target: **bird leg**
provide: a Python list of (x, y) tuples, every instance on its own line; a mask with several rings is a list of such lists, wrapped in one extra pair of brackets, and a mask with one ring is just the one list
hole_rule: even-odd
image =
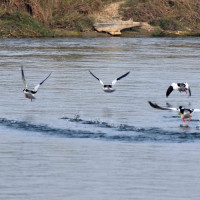
[(186, 90), (186, 96), (188, 94)]
[(191, 119), (191, 118), (190, 116), (188, 123), (190, 123)]
[(183, 123), (185, 123), (185, 120), (182, 118)]

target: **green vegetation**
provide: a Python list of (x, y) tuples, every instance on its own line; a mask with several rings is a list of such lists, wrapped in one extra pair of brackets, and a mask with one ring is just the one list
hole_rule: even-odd
[(115, 1), (117, 0), (60, 0), (62, 1), (58, 1), (57, 5), (54, 10), (52, 16), (52, 26), (54, 27), (65, 28), (69, 30), (74, 30), (83, 32), (86, 31), (92, 31), (93, 29), (94, 20), (93, 15), (95, 12), (99, 12), (105, 5)]
[(33, 0), (29, 1), (25, 0), (2, 0), (0, 3), (0, 37), (43, 37), (62, 36), (71, 35), (78, 36), (82, 32), (93, 31), (93, 25), (94, 21), (93, 14), (101, 10), (105, 5), (118, 0)]
[[(108, 4), (121, 1), (122, 0), (33, 0), (29, 1), (25, 0), (0, 0), (0, 37), (36, 37), (79, 36), (83, 33), (88, 32), (88, 33), (93, 31), (93, 26), (95, 19), (95, 14), (99, 12)], [(124, 1), (119, 10), (120, 16), (125, 20), (133, 19), (134, 21), (143, 22), (147, 22), (156, 28), (153, 32), (153, 36), (178, 35), (192, 35), (199, 36), (200, 30), (200, 11), (199, 13), (200, 4), (200, 0), (124, 0)], [(139, 30), (135, 31), (139, 34)], [(133, 29), (128, 31), (134, 31)]]
[(164, 31), (170, 31), (170, 35), (173, 35), (173, 30), (175, 35), (178, 35), (178, 30), (182, 34), (191, 35), (195, 32), (199, 32), (200, 28), (200, 14), (199, 10), (200, 6), (200, 1), (198, 0), (140, 0), (128, 0), (123, 4), (122, 4), (119, 11), (124, 20), (127, 20), (131, 18), (135, 21), (140, 21), (147, 22), (152, 25), (158, 27), (154, 30), (153, 35), (156, 36), (161, 36), (165, 35)]
[(33, 19), (32, 17), (27, 14), (25, 14), (21, 12), (15, 11), (17, 12), (11, 12), (1, 11), (0, 14), (0, 37), (26, 37), (27, 35), (30, 37), (39, 37), (54, 36), (54, 32), (47, 28), (42, 24)]
[(156, 19), (151, 21), (150, 24), (154, 26), (159, 26), (161, 29), (166, 30), (170, 30), (175, 31), (180, 30), (184, 30), (184, 25), (179, 21), (173, 18), (159, 18), (161, 19)]
[(153, 36), (155, 37), (162, 36), (162, 32), (163, 33), (160, 27), (156, 27), (153, 32), (152, 35)]

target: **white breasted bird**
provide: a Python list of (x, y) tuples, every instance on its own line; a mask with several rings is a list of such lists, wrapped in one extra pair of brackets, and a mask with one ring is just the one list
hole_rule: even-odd
[(166, 97), (168, 97), (173, 90), (178, 90), (180, 92), (186, 92), (187, 95), (189, 92), (189, 96), (191, 96), (191, 92), (189, 84), (187, 82), (185, 83), (172, 83), (168, 88), (166, 92)]
[(111, 93), (115, 91), (115, 89), (113, 87), (117, 82), (118, 81), (123, 78), (127, 76), (130, 72), (128, 72), (121, 76), (113, 80), (112, 83), (107, 85), (103, 83), (104, 82), (97, 77), (89, 70), (90, 74), (100, 82), (100, 84), (104, 87), (102, 88), (104, 92)]
[(24, 84), (24, 88), (23, 93), (24, 91), (25, 98), (31, 99), (31, 102), (34, 98), (35, 100), (35, 95), (37, 92), (40, 86), (48, 79), (52, 72), (41, 82), (32, 89), (34, 90), (29, 90), (27, 85), (23, 69), (23, 66), (21, 66), (21, 70), (22, 78)]

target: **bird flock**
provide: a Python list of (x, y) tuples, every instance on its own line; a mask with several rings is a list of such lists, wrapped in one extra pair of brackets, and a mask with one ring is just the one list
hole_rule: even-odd
[[(27, 98), (31, 100), (35, 99), (35, 95), (38, 91), (39, 87), (50, 77), (51, 73), (41, 82), (34, 87), (33, 90), (28, 89), (28, 88), (25, 77), (24, 73), (23, 66), (21, 66), (21, 73), (24, 86), (24, 90), (23, 91), (26, 99)], [(111, 93), (115, 91), (115, 89), (113, 87), (119, 80), (127, 76), (130, 72), (128, 72), (117, 78), (113, 80), (111, 84), (107, 85), (104, 84), (102, 80), (101, 80), (96, 76), (89, 70), (90, 74), (100, 82), (100, 83), (103, 87), (103, 91), (107, 93)]]
[[(150, 101), (148, 101), (149, 105), (154, 108), (156, 109), (165, 110), (169, 110), (177, 112), (181, 116), (183, 123), (187, 122), (184, 120), (188, 119), (188, 123), (191, 121), (192, 113), (196, 112), (200, 112), (200, 109), (195, 109), (185, 108), (182, 106), (177, 107), (179, 108), (167, 107), (162, 107)], [(21, 66), (21, 73), (24, 86), (24, 88), (23, 92), (25, 96), (25, 98), (27, 98), (31, 100), (35, 99), (35, 95), (38, 91), (39, 87), (51, 76), (51, 73), (41, 82), (35, 86), (32, 90), (28, 89), (28, 88), (24, 73), (23, 66)], [(172, 92), (172, 91), (176, 90), (180, 92), (185, 92), (187, 96), (188, 95), (191, 96), (191, 90), (189, 85), (186, 81), (186, 83), (172, 83), (168, 88), (166, 92), (166, 97), (170, 97), (169, 96)], [(118, 81), (127, 76), (130, 72), (128, 72), (117, 78), (112, 81), (111, 84), (104, 84), (103, 81), (96, 76), (89, 70), (89, 72), (93, 77), (99, 81), (102, 86), (103, 91), (107, 93), (111, 93), (115, 91), (115, 90), (113, 87)]]
[[(169, 110), (173, 111), (178, 112), (178, 116), (179, 114), (184, 124), (186, 121), (186, 119), (188, 119), (188, 123), (190, 123), (192, 115), (195, 112), (200, 112), (200, 109), (195, 109), (185, 108), (182, 106), (177, 107), (179, 108), (167, 107), (162, 107), (156, 104), (157, 103), (153, 103), (150, 101), (147, 102), (151, 105), (150, 106), (156, 109), (165, 110)], [(168, 88), (166, 92), (166, 97), (168, 97), (174, 89), (180, 92), (185, 92), (187, 96), (188, 95), (191, 96), (191, 90), (189, 85), (186, 81), (186, 83), (172, 83)]]

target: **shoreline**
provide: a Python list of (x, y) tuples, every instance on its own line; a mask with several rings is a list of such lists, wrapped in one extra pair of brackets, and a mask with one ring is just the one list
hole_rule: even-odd
[(98, 37), (105, 38), (121, 37), (124, 38), (143, 38), (164, 37), (200, 37), (200, 32), (190, 31), (163, 31), (159, 34), (155, 35), (154, 36), (152, 32), (141, 31), (137, 32), (138, 31), (122, 31), (122, 34), (119, 36), (114, 36), (104, 32), (91, 31), (87, 32), (67, 31), (60, 30), (59, 32), (55, 32), (55, 33), (53, 36), (52, 34), (43, 36), (34, 36), (26, 35), (20, 36), (22, 35), (15, 36), (7, 35), (9, 36), (3, 35), (5, 36), (0, 37), (1, 39), (12, 38), (77, 38), (100, 38)]
[[(191, 10), (186, 9), (188, 5), (186, 1), (181, 7), (178, 7), (178, 11), (192, 12), (192, 18), (188, 19), (185, 19), (181, 12), (177, 12), (177, 8), (176, 5), (161, 4), (155, 4), (154, 0), (143, 2), (133, 2), (129, 5), (126, 1), (119, 1), (117, 0), (106, 4), (103, 0), (101, 3), (101, 7), (97, 6), (93, 8), (84, 0), (83, 0), (84, 4), (81, 4), (75, 2), (71, 5), (66, 2), (62, 4), (60, 3), (53, 5), (48, 4), (49, 11), (44, 7), (38, 8), (42, 1), (34, 4), (30, 4), (28, 8), (26, 3), (17, 0), (13, 0), (13, 3), (0, 3), (0, 38), (40, 38), (77, 37), (84, 38), (101, 37), (105, 38), (110, 37), (200, 37), (200, 24), (198, 21), (198, 14), (195, 9), (199, 4), (193, 2)], [(158, 11), (168, 8), (172, 13), (166, 16)], [(79, 9), (80, 5), (84, 6), (85, 10)], [(151, 9), (145, 10), (148, 5)], [(67, 11), (69, 12), (68, 5), (71, 9), (69, 13)], [(179, 18), (184, 19), (180, 22)], [(18, 5), (16, 10), (16, 5)]]

